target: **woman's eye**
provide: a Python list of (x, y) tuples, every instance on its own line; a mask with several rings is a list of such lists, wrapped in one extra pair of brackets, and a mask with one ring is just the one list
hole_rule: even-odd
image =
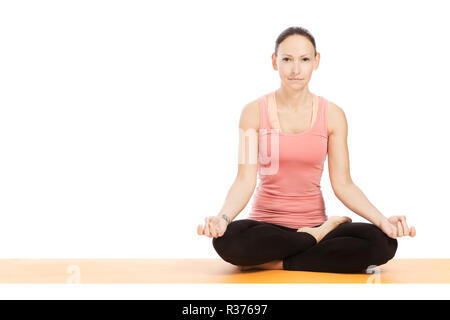
[[(285, 61), (289, 60), (289, 58), (284, 58), (283, 61)], [(309, 59), (307, 58), (302, 59), (305, 61), (309, 61)]]

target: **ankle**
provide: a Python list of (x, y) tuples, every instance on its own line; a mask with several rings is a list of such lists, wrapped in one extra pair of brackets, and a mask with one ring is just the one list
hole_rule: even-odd
[(321, 239), (321, 235), (322, 233), (320, 227), (310, 228), (312, 227), (303, 227), (298, 229), (298, 232), (303, 232), (311, 235), (315, 240), (317, 244)]

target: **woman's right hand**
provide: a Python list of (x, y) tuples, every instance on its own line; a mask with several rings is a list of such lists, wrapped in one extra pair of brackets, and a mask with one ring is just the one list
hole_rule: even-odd
[(197, 228), (197, 233), (200, 235), (204, 235), (210, 237), (216, 237), (214, 238), (221, 237), (225, 232), (228, 224), (227, 221), (223, 218), (216, 216), (209, 216), (205, 218), (205, 224), (203, 227), (200, 223)]
[(387, 219), (385, 217), (381, 222), (379, 228), (386, 234), (390, 237), (394, 239), (400, 237), (407, 236), (414, 237), (416, 234), (416, 230), (414, 226), (408, 227), (405, 216), (393, 216)]

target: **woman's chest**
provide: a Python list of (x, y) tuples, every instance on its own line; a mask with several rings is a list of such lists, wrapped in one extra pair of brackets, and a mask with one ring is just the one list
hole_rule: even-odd
[(327, 139), (324, 135), (313, 132), (309, 132), (305, 134), (295, 135), (290, 135), (280, 134), (279, 130), (273, 129), (269, 130), (261, 130), (259, 136), (259, 154), (265, 162), (271, 162), (275, 161), (280, 162), (296, 162), (316, 164), (322, 163), (326, 156), (327, 152)]

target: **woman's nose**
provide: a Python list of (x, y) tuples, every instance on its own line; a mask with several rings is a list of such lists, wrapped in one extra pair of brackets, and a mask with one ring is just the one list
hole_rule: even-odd
[(294, 62), (294, 68), (293, 73), (297, 75), (301, 74), (301, 67), (300, 62)]

